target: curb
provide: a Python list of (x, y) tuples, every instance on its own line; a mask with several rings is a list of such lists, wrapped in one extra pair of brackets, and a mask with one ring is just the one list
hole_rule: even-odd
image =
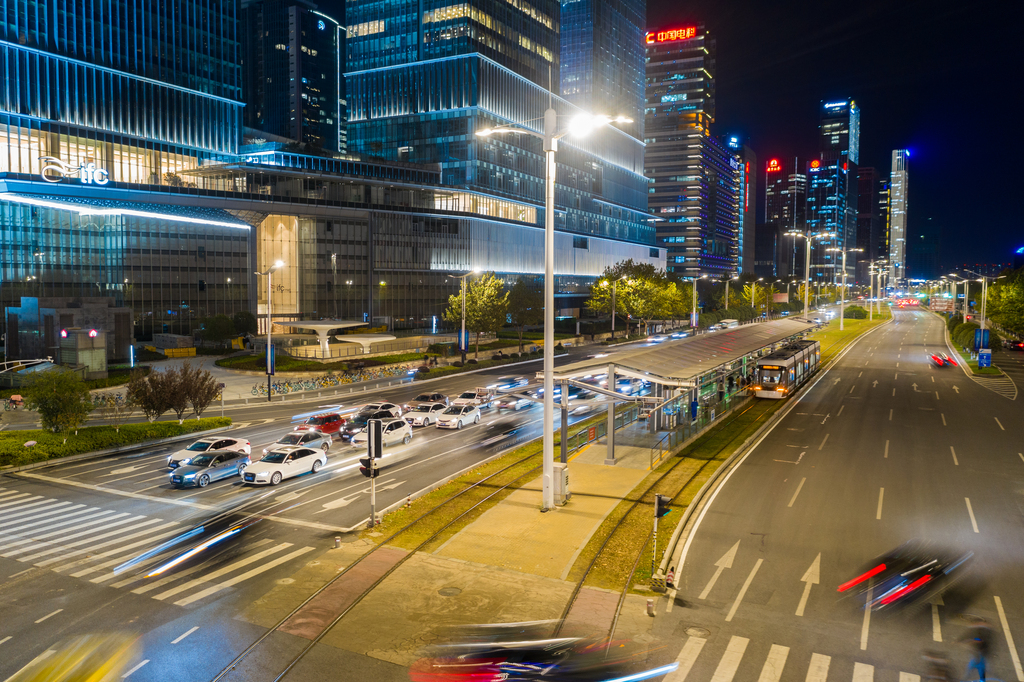
[(0, 474), (13, 473), (62, 464), (68, 462), (80, 461), (140, 450), (187, 440), (199, 439), (208, 435), (217, 433), (232, 429), (233, 425), (212, 429), (151, 441), (90, 452), (82, 453), (65, 457), (55, 458), (18, 466), (8, 466), (0, 467)]
[[(662, 560), (659, 564), (658, 574), (665, 575), (665, 570), (675, 553), (676, 548), (685, 528), (690, 525), (698, 509), (702, 511), (709, 504), (708, 495), (717, 491), (720, 478), (735, 468), (743, 457), (781, 421), (798, 403), (805, 393), (812, 389), (821, 379), (854, 345), (867, 335), (892, 322), (894, 317), (858, 336), (826, 367), (821, 370), (819, 378), (813, 383), (802, 388), (797, 396), (793, 396), (787, 406), (777, 412), (743, 442), (711, 476), (694, 497), (684, 512), (664, 551)], [(677, 573), (681, 570), (681, 566), (677, 566)], [(691, 530), (686, 535), (690, 537)]]

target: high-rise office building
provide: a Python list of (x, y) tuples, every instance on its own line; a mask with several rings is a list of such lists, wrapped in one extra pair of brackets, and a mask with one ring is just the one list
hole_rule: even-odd
[(590, 113), (629, 116), (635, 123), (618, 125), (622, 129), (643, 140), (645, 74), (644, 67), (645, 48), (643, 39), (646, 22), (646, 2), (642, 0), (566, 0), (561, 3), (560, 42), (560, 75), (562, 96), (571, 103)]
[(308, 150), (345, 153), (343, 129), (345, 116), (343, 104), (341, 76), (344, 52), (343, 29), (336, 20), (316, 10), (317, 6), (308, 0), (242, 0), (240, 20), (245, 107), (243, 117), (245, 127), (304, 144)]
[(756, 238), (755, 233), (757, 226), (756, 220), (758, 192), (757, 188), (758, 170), (757, 155), (743, 140), (742, 136), (734, 134), (720, 138), (736, 156), (740, 164), (738, 184), (738, 234), (739, 272), (754, 272), (755, 246)]
[(881, 209), (880, 195), (883, 185), (877, 169), (871, 167), (859, 166), (857, 175), (858, 191), (858, 208), (856, 246), (863, 250), (857, 254), (858, 265), (856, 271), (857, 282), (868, 283), (870, 263), (879, 257), (880, 244), (883, 239), (883, 232), (885, 228), (885, 219)]
[(777, 275), (782, 278), (803, 278), (805, 261), (805, 240), (786, 235), (790, 232), (806, 232), (807, 176), (798, 157), (788, 158), (772, 158), (765, 165), (765, 229), (769, 229), (776, 233)]
[[(811, 161), (807, 168), (808, 183), (806, 217), (807, 231), (813, 234), (827, 235), (816, 241), (811, 260), (811, 276), (821, 281), (838, 282), (842, 279), (841, 266), (842, 254), (828, 249), (850, 249), (856, 247), (858, 203), (857, 165), (859, 157), (860, 133), (860, 109), (852, 99), (821, 103), (819, 131), (820, 157)], [(846, 276), (851, 280), (856, 276), (856, 258), (848, 255)]]
[(785, 248), (785, 244), (780, 238), (779, 233), (774, 225), (766, 223), (756, 225), (755, 240), (755, 258), (753, 271), (758, 277), (762, 277), (769, 281), (777, 278), (779, 274), (779, 250)]
[[(501, 274), (535, 273), (532, 254), (543, 252), (544, 188), (544, 158), (541, 140), (524, 133), (478, 137), (474, 132), (504, 124), (520, 124), (539, 132), (545, 109), (554, 108), (565, 124), (581, 110), (548, 90), (559, 88), (559, 2), (551, 0), (525, 2), (433, 0), (424, 12), (422, 1), (349, 0), (346, 6), (348, 63), (345, 77), (349, 111), (348, 136), (349, 154), (440, 167), (443, 184), (451, 190), (445, 204), (480, 217), (466, 225), (464, 237), (494, 256), (489, 268)], [(584, 137), (566, 136), (559, 141), (556, 206), (558, 296), (578, 298), (586, 283), (616, 261), (631, 258), (664, 266), (647, 213), (647, 184), (643, 174), (643, 143), (623, 131), (607, 125)], [(516, 244), (516, 249), (504, 249), (499, 244)]]
[(905, 282), (907, 276), (906, 269), (907, 210), (908, 204), (908, 171), (909, 151), (905, 149), (898, 149), (892, 151), (892, 162), (890, 176), (889, 207), (889, 270), (890, 280), (893, 285), (899, 285)]
[(689, 277), (704, 275), (720, 276), (737, 272), (740, 262), (738, 235), (739, 228), (740, 161), (730, 149), (711, 134), (715, 111), (716, 43), (702, 26), (686, 26), (648, 32), (645, 39), (647, 45), (645, 131), (646, 148), (645, 171), (650, 181), (649, 207), (655, 218), (659, 243), (667, 248), (667, 270)]

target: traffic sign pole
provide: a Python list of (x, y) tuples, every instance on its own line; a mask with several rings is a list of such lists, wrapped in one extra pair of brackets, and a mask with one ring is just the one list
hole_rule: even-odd
[(370, 490), (370, 509), (371, 513), (369, 523), (370, 528), (374, 528), (376, 524), (375, 505), (376, 507), (375, 492), (375, 479), (377, 475), (377, 459), (381, 457), (382, 453), (382, 421), (377, 419), (367, 421), (367, 433), (368, 437), (367, 441), (370, 476), (371, 483)]

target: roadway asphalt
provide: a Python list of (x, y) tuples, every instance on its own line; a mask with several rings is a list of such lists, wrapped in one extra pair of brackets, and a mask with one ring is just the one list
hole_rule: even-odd
[[(275, 487), (248, 488), (235, 479), (211, 483), (206, 489), (171, 489), (165, 459), (171, 448), (52, 466), (0, 477), (0, 660), (0, 680), (7, 677), (60, 640), (73, 635), (115, 629), (142, 633), (143, 666), (131, 673), (130, 680), (208, 680), (264, 631), (237, 618), (239, 613), (296, 570), (323, 555), (345, 529), (361, 526), (369, 516), (369, 482), (357, 470), (362, 450), (338, 441), (332, 447), (325, 470), (288, 480)], [(522, 427), (521, 439), (539, 436), (541, 412), (535, 408), (504, 415), (485, 412), (481, 424), (454, 431), (418, 428), (411, 444), (386, 449), (383, 472), (377, 480), (378, 511), (499, 453), (499, 446), (480, 446), (484, 436), (514, 424)], [(115, 573), (117, 566), (225, 510), (240, 508), (264, 518), (233, 540), (216, 546), (159, 577), (144, 576), (161, 562), (154, 558), (133, 569)], [(254, 405), (225, 412), (237, 422), (230, 433), (250, 439), (254, 457), (304, 416), (338, 406), (310, 400)], [(410, 384), (352, 395), (360, 400), (341, 404), (344, 410), (372, 400), (408, 401), (422, 390), (439, 390), (450, 395), (488, 383), (501, 374), (532, 377), (541, 364), (537, 362), (422, 384)], [(179, 552), (168, 550), (159, 556), (165, 561)]]
[[(990, 679), (1024, 680), (1013, 638), (1024, 644), (1024, 591), (1019, 590), (1023, 554), (1024, 464), (1019, 403), (982, 387), (955, 367), (933, 368), (926, 355), (945, 350), (941, 320), (926, 311), (896, 311), (894, 320), (865, 336), (797, 402), (782, 420), (727, 477), (686, 542), (677, 551), (677, 596), (656, 620), (654, 632), (672, 643), (664, 657), (676, 657), (682, 666), (669, 680), (760, 680), (836, 680), (914, 682), (923, 672), (922, 651), (945, 651), (959, 673), (969, 658), (967, 649), (956, 641), (965, 634), (966, 613), (986, 617), (995, 631)], [(837, 586), (857, 575), (866, 562), (914, 537), (945, 547), (975, 553), (971, 576), (937, 603), (898, 613), (866, 612), (862, 604), (837, 593)]]

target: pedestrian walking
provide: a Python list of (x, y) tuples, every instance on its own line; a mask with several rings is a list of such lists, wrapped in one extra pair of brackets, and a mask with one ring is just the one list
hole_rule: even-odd
[(987, 658), (990, 652), (992, 637), (992, 628), (984, 618), (977, 617), (966, 634), (959, 640), (966, 642), (971, 650), (972, 656), (967, 668), (967, 674), (969, 678), (972, 670), (977, 671), (979, 682), (986, 682), (986, 668)]

